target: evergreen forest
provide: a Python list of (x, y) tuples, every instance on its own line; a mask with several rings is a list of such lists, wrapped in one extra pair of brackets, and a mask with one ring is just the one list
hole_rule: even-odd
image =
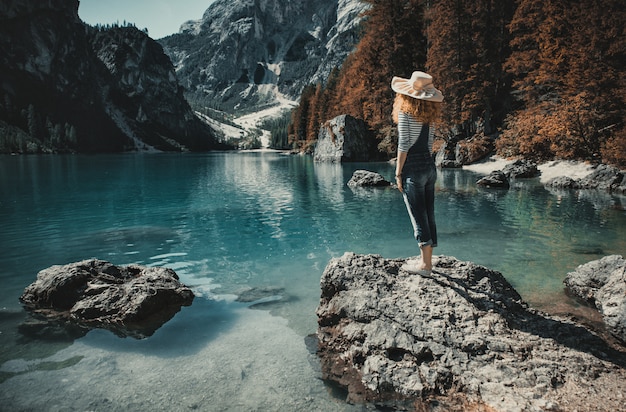
[(340, 67), (333, 71), (324, 83), (309, 85), (303, 90), (299, 105), (292, 113), (286, 136), (281, 138), (284, 148), (306, 150), (314, 145), (320, 125), (338, 115), (347, 114), (364, 120), (378, 138), (380, 151), (390, 158), (395, 154), (397, 138), (391, 115), (394, 93), (390, 87), (391, 77), (398, 76), (409, 78), (414, 70), (426, 71), (433, 76), (435, 86), (444, 93), (444, 113), (437, 127), (439, 142), (490, 142), (498, 154), (507, 157), (517, 156), (542, 161), (553, 159), (576, 159), (626, 166), (626, 71), (625, 0), (364, 0), (371, 4), (356, 49)]

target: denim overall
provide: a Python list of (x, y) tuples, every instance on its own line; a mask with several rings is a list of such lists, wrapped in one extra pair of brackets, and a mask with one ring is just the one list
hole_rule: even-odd
[(405, 203), (414, 228), (414, 235), (420, 247), (427, 245), (437, 247), (437, 235), (434, 211), (435, 184), (437, 173), (433, 157), (429, 150), (429, 124), (424, 124), (417, 140), (408, 151), (407, 158), (402, 170), (402, 174)]

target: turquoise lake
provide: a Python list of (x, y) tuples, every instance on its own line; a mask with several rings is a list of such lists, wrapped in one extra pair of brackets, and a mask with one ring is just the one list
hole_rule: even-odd
[[(377, 171), (391, 181), (395, 167), (388, 163), (315, 164), (310, 157), (268, 152), (200, 154), (9, 156), (0, 157), (0, 406), (9, 411), (111, 410), (291, 411), (298, 410), (343, 411), (362, 410), (335, 398), (319, 377), (306, 337), (315, 333), (320, 276), (329, 260), (348, 251), (394, 258), (416, 257), (418, 250), (400, 193), (393, 188), (351, 189), (346, 184), (356, 169)], [(508, 190), (481, 189), (475, 183), (481, 175), (461, 170), (439, 170), (436, 203), (439, 243), (434, 255), (449, 255), (500, 271), (532, 306), (555, 314), (576, 311), (578, 306), (564, 294), (562, 279), (579, 265), (611, 254), (626, 254), (626, 197), (596, 192), (548, 190), (536, 179), (516, 180)], [(132, 263), (171, 267), (196, 295), (193, 305), (186, 307), (148, 339), (120, 338), (105, 330), (94, 330), (78, 340), (47, 339), (26, 334), (21, 326), (28, 318), (18, 298), (42, 268), (96, 257), (120, 265)], [(235, 297), (253, 287), (274, 290), (258, 302), (239, 303)]]

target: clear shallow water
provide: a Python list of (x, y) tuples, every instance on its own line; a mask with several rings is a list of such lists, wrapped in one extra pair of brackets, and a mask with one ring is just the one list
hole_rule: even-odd
[[(329, 260), (348, 251), (379, 254), (389, 258), (415, 256), (418, 252), (400, 194), (392, 189), (351, 189), (345, 185), (355, 169), (374, 170), (391, 179), (395, 169), (388, 163), (331, 165), (313, 164), (311, 158), (273, 153), (220, 153), (203, 155), (181, 154), (84, 156), (0, 157), (0, 374), (0, 403), (15, 409), (176, 410), (180, 407), (204, 410), (275, 410), (277, 405), (286, 410), (349, 410), (353, 408), (333, 399), (318, 378), (304, 338), (315, 331), (320, 277)], [(461, 170), (444, 170), (439, 172), (436, 205), (440, 245), (435, 252), (478, 263), (502, 272), (530, 304), (548, 311), (565, 311), (573, 308), (563, 292), (562, 279), (576, 266), (609, 254), (626, 254), (626, 199), (605, 194), (547, 190), (536, 180), (517, 181), (510, 190), (485, 190), (476, 187), (477, 174)], [(42, 268), (95, 257), (122, 265), (132, 263), (172, 267), (198, 298), (147, 340), (120, 339), (106, 331), (94, 331), (76, 341), (29, 339), (19, 328), (26, 316), (17, 299)], [(237, 294), (254, 287), (278, 288), (276, 293), (258, 306), (234, 301)]]

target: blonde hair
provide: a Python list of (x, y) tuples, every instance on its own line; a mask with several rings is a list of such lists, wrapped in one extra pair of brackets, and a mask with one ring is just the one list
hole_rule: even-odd
[(418, 121), (425, 123), (436, 123), (440, 117), (441, 111), (441, 104), (438, 102), (429, 101), (410, 97), (400, 93), (396, 93), (396, 96), (394, 100), (392, 116), (395, 123), (398, 123), (398, 115), (401, 111), (414, 117)]

